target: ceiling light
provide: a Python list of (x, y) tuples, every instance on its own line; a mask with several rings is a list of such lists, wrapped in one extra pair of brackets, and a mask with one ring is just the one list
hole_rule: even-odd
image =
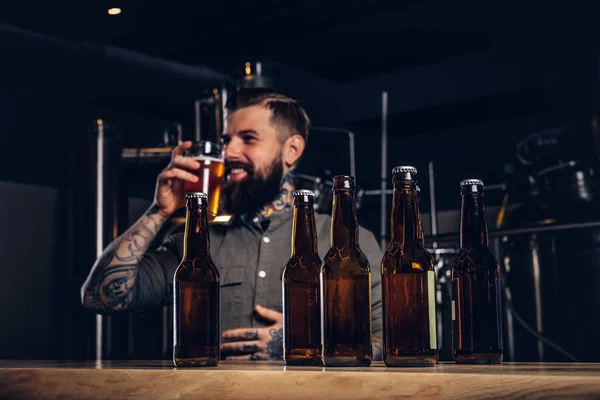
[(117, 15), (121, 13), (121, 9), (119, 8), (112, 8), (108, 9), (108, 14), (111, 15)]

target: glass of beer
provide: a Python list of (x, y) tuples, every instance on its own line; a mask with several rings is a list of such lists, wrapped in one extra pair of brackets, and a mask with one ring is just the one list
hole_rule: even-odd
[(196, 182), (185, 182), (184, 187), (185, 194), (192, 192), (205, 192), (208, 196), (207, 214), (209, 222), (215, 219), (218, 213), (221, 190), (222, 180), (224, 173), (224, 159), (222, 147), (212, 142), (206, 141), (198, 141), (193, 143), (191, 148), (184, 152), (183, 156), (192, 158), (200, 163), (200, 168), (189, 171), (198, 176), (199, 180)]

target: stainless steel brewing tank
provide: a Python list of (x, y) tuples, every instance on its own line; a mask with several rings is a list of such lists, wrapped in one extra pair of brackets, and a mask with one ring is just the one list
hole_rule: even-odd
[(600, 263), (600, 210), (597, 199), (598, 186), (594, 166), (572, 163), (557, 166), (554, 170), (536, 175), (534, 190), (526, 197), (525, 203), (512, 211), (509, 215), (498, 245), (508, 303), (505, 324), (506, 359), (512, 361), (569, 361), (569, 356), (550, 345), (526, 329), (519, 320), (523, 320), (529, 327), (581, 361), (600, 362)]

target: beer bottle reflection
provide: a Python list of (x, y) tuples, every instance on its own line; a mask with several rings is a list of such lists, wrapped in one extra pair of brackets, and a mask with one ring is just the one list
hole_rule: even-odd
[(321, 263), (318, 253), (314, 211), (314, 196), (313, 192), (306, 190), (293, 191), (294, 207), (292, 238), (292, 252), (291, 257), (284, 269), (282, 277), (283, 301), (284, 359), (286, 365), (322, 365), (320, 301), (319, 279)]
[(484, 209), (483, 192), (483, 182), (474, 178), (460, 182), (462, 202), (461, 208), (460, 251), (452, 266), (453, 297), (452, 306), (454, 342), (454, 358), (457, 363), (502, 363), (503, 354), (501, 315), (501, 293), (498, 263), (488, 247), (488, 235)]
[(186, 194), (186, 218), (184, 242), (183, 259), (174, 274), (174, 364), (181, 367), (192, 366), (217, 366), (220, 358), (220, 281), (219, 274), (210, 256), (209, 245), (209, 236), (207, 218), (207, 195), (200, 192)]
[(324, 258), (321, 271), (321, 277), (323, 328), (323, 359), (325, 366), (369, 366), (372, 358), (371, 337), (371, 269), (366, 257), (359, 247), (359, 231), (355, 206), (355, 186), (353, 176), (334, 176), (334, 190), (331, 238), (331, 247)]
[(392, 240), (382, 259), (382, 286), (384, 350), (384, 361), (387, 366), (433, 366), (437, 361), (436, 310), (435, 295), (435, 274), (431, 256), (423, 245), (419, 215), (416, 185), (416, 168), (408, 166), (393, 168), (393, 183), (394, 187), (392, 213)]
[(418, 218), (417, 216), (418, 225), (417, 236), (417, 240), (421, 242), (424, 246), (425, 245), (424, 232), (423, 233), (422, 215), (420, 209), (420, 203), (421, 199), (420, 194), (420, 189), (418, 185), (416, 186), (417, 202), (417, 210)]

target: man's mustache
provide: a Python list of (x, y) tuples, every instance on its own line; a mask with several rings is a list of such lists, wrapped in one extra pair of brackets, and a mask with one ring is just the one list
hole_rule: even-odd
[(246, 163), (236, 161), (232, 162), (225, 161), (225, 174), (226, 174), (230, 173), (232, 169), (239, 168), (243, 169), (248, 173), (250, 174), (254, 172), (254, 168), (253, 165)]

